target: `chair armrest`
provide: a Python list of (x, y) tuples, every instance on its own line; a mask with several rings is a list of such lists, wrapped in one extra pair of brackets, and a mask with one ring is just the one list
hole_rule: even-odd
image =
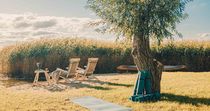
[(63, 72), (63, 69), (59, 68), (56, 68), (56, 70), (61, 71), (62, 70)]
[(85, 70), (85, 69), (78, 67), (77, 66), (77, 70)]

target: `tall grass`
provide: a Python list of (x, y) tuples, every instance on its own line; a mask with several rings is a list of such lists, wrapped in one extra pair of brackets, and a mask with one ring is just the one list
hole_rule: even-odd
[(164, 43), (160, 46), (159, 47), (155, 46), (152, 47), (155, 57), (159, 60), (164, 64), (169, 65), (174, 65), (183, 64), (187, 66), (188, 67), (188, 71), (209, 71), (210, 69), (210, 41), (177, 41), (175, 42), (168, 42)]
[(121, 45), (113, 43), (92, 40), (73, 38), (75, 39), (63, 39), (39, 40), (31, 42), (20, 43), (15, 45), (4, 48), (0, 53), (1, 55), (5, 55), (0, 57), (1, 65), (1, 73), (4, 73), (14, 77), (25, 78), (33, 78), (33, 72), (36, 68), (36, 62), (40, 62), (42, 68), (47, 68), (51, 71), (55, 70), (57, 67), (64, 68), (68, 66), (69, 62), (69, 58), (76, 57), (80, 57), (81, 59), (80, 64), (80, 68), (86, 64), (89, 57), (98, 57), (99, 59), (96, 69), (95, 73), (104, 73), (113, 72), (118, 65), (123, 64), (132, 64), (132, 61), (128, 61), (127, 58), (130, 57), (130, 49), (124, 45), (123, 48)]
[[(68, 66), (69, 62), (69, 58), (76, 57), (81, 57), (80, 67), (86, 65), (88, 57), (98, 57), (99, 59), (96, 69), (95, 73), (106, 73), (115, 72), (118, 65), (125, 64), (134, 64), (132, 58), (131, 53), (131, 49), (130, 45), (124, 45), (117, 43), (100, 41), (74, 38), (75, 39), (62, 39), (38, 40), (31, 42), (27, 42), (21, 43), (3, 48), (0, 52), (0, 73), (7, 74), (14, 77), (27, 78), (34, 78), (33, 72), (37, 68), (35, 63), (40, 62), (42, 68), (47, 68), (51, 71), (55, 70), (57, 67), (64, 68)], [(203, 42), (189, 41), (177, 42), (167, 42), (162, 44), (161, 46), (151, 45), (151, 48), (155, 58), (160, 61), (165, 65), (177, 65), (182, 64), (187, 65), (189, 71), (210, 71), (210, 41)]]

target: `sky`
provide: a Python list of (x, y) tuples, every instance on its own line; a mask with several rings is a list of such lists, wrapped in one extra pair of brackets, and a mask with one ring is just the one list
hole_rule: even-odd
[[(18, 41), (31, 40), (39, 38), (56, 37), (67, 37), (72, 36), (85, 37), (99, 39), (108, 39), (113, 40), (114, 36), (115, 35), (103, 34), (98, 33), (94, 30), (98, 27), (89, 28), (86, 24), (92, 21), (97, 21), (99, 18), (91, 11), (85, 7), (87, 0), (0, 0), (0, 44), (5, 44), (12, 43)], [(195, 0), (186, 6), (186, 12), (190, 15), (187, 19), (183, 21), (177, 25), (177, 30), (183, 34), (183, 39), (196, 39), (201, 40), (210, 39), (210, 0)]]

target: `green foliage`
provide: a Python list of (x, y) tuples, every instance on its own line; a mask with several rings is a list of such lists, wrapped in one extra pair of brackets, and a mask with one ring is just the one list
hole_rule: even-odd
[(161, 40), (164, 38), (172, 37), (173, 34), (177, 34), (181, 37), (181, 33), (180, 35), (175, 28), (176, 28), (176, 23), (178, 23), (187, 16), (184, 12), (185, 6), (185, 5), (192, 0), (88, 0), (87, 5), (88, 3), (87, 8), (88, 7), (104, 20), (112, 27), (114, 31), (119, 33), (120, 35), (122, 34), (131, 39), (132, 36), (136, 34), (138, 35), (141, 34), (141, 36), (146, 37), (154, 37), (159, 40)]

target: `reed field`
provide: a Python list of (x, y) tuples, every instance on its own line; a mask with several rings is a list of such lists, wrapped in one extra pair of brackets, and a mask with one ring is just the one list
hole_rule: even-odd
[(33, 73), (36, 68), (36, 64), (37, 62), (41, 63), (41, 68), (47, 68), (51, 71), (55, 70), (57, 67), (65, 69), (69, 63), (69, 58), (77, 57), (81, 57), (80, 66), (86, 65), (88, 57), (97, 57), (100, 59), (98, 62), (95, 73), (106, 73), (114, 71), (117, 66), (125, 63), (132, 64), (132, 61), (126, 58), (130, 57), (130, 49), (125, 45), (121, 46), (112, 42), (108, 42), (83, 39), (75, 38), (73, 39), (65, 39), (39, 40), (31, 42), (20, 43), (15, 45), (3, 48), (0, 54), (4, 56), (0, 57), (1, 64), (0, 67), (1, 68), (0, 73), (7, 74), (14, 77), (19, 78), (26, 78), (28, 79), (33, 78)]
[(184, 41), (170, 41), (162, 43), (158, 48), (157, 45), (153, 45), (152, 47), (153, 53), (156, 59), (160, 61), (164, 64), (169, 65), (185, 65), (187, 66), (187, 70), (185, 71), (196, 71), (194, 72), (210, 71), (210, 41), (193, 41), (188, 40)]
[[(81, 57), (80, 67), (84, 66), (87, 62), (87, 58), (92, 57), (98, 57), (99, 59), (96, 69), (95, 73), (109, 73), (116, 72), (116, 67), (123, 64), (128, 65), (134, 64), (132, 59), (131, 52), (131, 46), (124, 44), (111, 42), (74, 38), (69, 39), (50, 39), (38, 40), (30, 42), (17, 43), (17, 44), (5, 47), (0, 51), (0, 73), (6, 74), (13, 77), (19, 78), (32, 79), (33, 77), (33, 73), (36, 68), (36, 63), (39, 62), (41, 63), (41, 68), (47, 68), (51, 71), (55, 70), (57, 67), (65, 69), (69, 63), (69, 58), (77, 57)], [(179, 41), (173, 42), (169, 41), (163, 43), (159, 46), (152, 44), (151, 48), (155, 58), (161, 62), (166, 65), (187, 65), (187, 71), (210, 71), (210, 41), (201, 42), (191, 41)]]

